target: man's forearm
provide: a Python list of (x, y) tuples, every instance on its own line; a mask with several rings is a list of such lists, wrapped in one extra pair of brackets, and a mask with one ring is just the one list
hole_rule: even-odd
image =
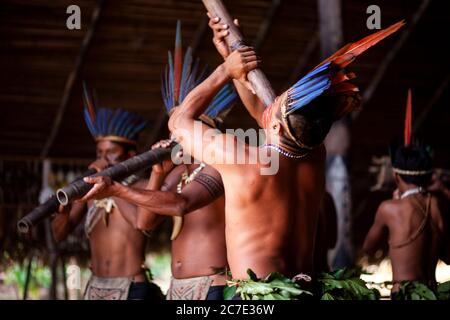
[(225, 68), (224, 64), (220, 64), (214, 71), (211, 75), (200, 84), (191, 91), (183, 101), (182, 106), (183, 115), (192, 119), (195, 120), (203, 113), (208, 106), (211, 101), (217, 93), (227, 82), (231, 80)]
[(233, 80), (233, 82), (241, 100), (249, 113), (257, 122), (260, 127), (262, 127), (262, 115), (265, 109), (264, 105), (258, 97), (249, 90), (241, 83), (237, 80)]
[(171, 216), (183, 214), (185, 207), (185, 201), (183, 197), (178, 194), (172, 192), (131, 188), (120, 185), (115, 193), (114, 196), (122, 199), (155, 213), (162, 215), (167, 215)]

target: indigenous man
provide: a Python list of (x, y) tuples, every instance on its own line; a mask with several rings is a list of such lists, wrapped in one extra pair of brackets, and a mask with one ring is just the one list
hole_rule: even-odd
[[(144, 263), (145, 257), (146, 234), (136, 229), (137, 221), (137, 207), (120, 199), (112, 197), (85, 203), (76, 202), (73, 206), (66, 206), (58, 213), (52, 222), (53, 233), (56, 240), (61, 241), (85, 218), (85, 230), (90, 242), (92, 275), (87, 285), (84, 298), (90, 300), (163, 299), (162, 294), (157, 286), (148, 282)], [(86, 106), (84, 111), (85, 121), (96, 142), (97, 160), (88, 167), (101, 171), (108, 166), (116, 164), (136, 154), (136, 145), (139, 133), (145, 128), (146, 124), (140, 117), (132, 113), (119, 109), (115, 110), (104, 108), (97, 109), (84, 88)], [(127, 185), (144, 186), (145, 182), (135, 174), (120, 183)]]
[[(332, 197), (326, 191), (317, 189), (317, 194), (325, 194), (318, 209), (317, 197), (304, 199), (311, 204), (306, 206), (312, 211), (316, 210), (317, 214), (319, 215), (316, 234), (316, 238), (314, 246), (314, 273), (318, 273), (324, 271), (329, 271), (327, 256), (328, 249), (334, 248), (336, 240), (336, 228), (337, 224), (336, 219), (336, 211)], [(242, 101), (252, 117), (262, 126), (261, 120), (265, 107), (259, 98), (237, 80), (233, 80)], [(229, 34), (229, 26), (220, 22), (220, 17), (214, 17), (208, 12), (207, 14), (210, 19), (208, 23), (214, 34), (213, 43), (223, 59), (227, 58), (231, 51), (224, 38)], [(312, 164), (310, 160), (314, 157), (297, 162), (298, 170), (310, 170)], [(314, 182), (310, 177), (299, 175), (299, 183), (309, 185)], [(322, 170), (323, 166), (318, 163), (314, 165), (316, 170)], [(322, 145), (316, 153), (320, 155), (324, 155)], [(317, 186), (323, 185), (323, 181), (317, 181)], [(237, 27), (240, 24), (236, 18), (234, 22)], [(301, 206), (299, 210), (305, 210)]]
[(442, 215), (442, 208), (439, 199), (427, 191), (427, 187), (431, 180), (432, 174), (432, 161), (426, 146), (411, 141), (411, 94), (409, 91), (405, 125), (405, 135), (404, 144), (391, 146), (390, 152), (395, 181), (399, 194), (396, 198), (382, 202), (377, 211), (374, 223), (367, 236), (364, 245), (364, 251), (371, 255), (376, 251), (387, 232), (389, 237), (389, 253), (392, 264), (393, 278), (394, 285), (392, 291), (393, 300), (398, 298), (398, 293), (404, 281), (418, 281), (428, 286), (432, 290), (436, 288), (435, 272), (436, 266), (444, 248), (445, 221)]
[[(169, 159), (161, 164), (153, 166), (151, 177), (145, 189), (130, 188), (101, 177), (87, 180), (97, 185), (86, 195), (85, 199), (114, 195), (139, 206), (137, 227), (143, 230), (153, 229), (162, 217), (156, 214), (174, 216), (174, 229), (172, 233), (172, 280), (166, 297), (170, 300), (222, 300), (227, 277), (227, 269), (228, 265), (226, 256), (225, 233), (224, 192), (220, 174), (210, 166), (200, 163), (182, 164), (174, 168), (173, 161)], [(169, 114), (174, 106), (179, 104), (188, 92), (203, 79), (198, 70), (198, 66), (191, 65), (192, 57), (189, 47), (183, 62), (173, 61), (169, 55), (169, 63), (163, 78), (163, 99)], [(199, 117), (203, 122), (214, 128), (221, 125), (225, 116), (232, 106), (237, 95), (230, 85), (225, 85), (205, 112)], [(181, 57), (181, 45), (180, 24), (178, 21), (174, 57)], [(155, 144), (152, 148), (169, 147), (171, 141), (167, 140)], [(185, 88), (186, 92), (182, 90), (178, 91), (174, 88)], [(181, 74), (184, 69), (188, 72)], [(173, 70), (168, 66), (174, 66)]]
[[(208, 127), (196, 121), (206, 108), (209, 102), (223, 85), (231, 79), (237, 79), (251, 90), (251, 86), (246, 79), (246, 73), (257, 67), (259, 62), (254, 52), (248, 47), (240, 48), (230, 54), (222, 64), (201, 84), (192, 90), (172, 115), (169, 121), (169, 128), (185, 151), (195, 158), (213, 166), (220, 172), (225, 189), (226, 211), (226, 238), (228, 262), (233, 277), (239, 280), (246, 278), (248, 268), (252, 269), (257, 278), (262, 278), (273, 272), (279, 272), (291, 278), (301, 272), (311, 273), (313, 265), (313, 251), (317, 217), (317, 207), (323, 195), (324, 184), (323, 169), (325, 152), (322, 143), (333, 121), (360, 105), (356, 87), (346, 81), (353, 76), (342, 71), (360, 53), (400, 27), (401, 22), (389, 29), (346, 47), (322, 63), (279, 97), (265, 111), (260, 121), (266, 132), (265, 144), (260, 148), (247, 145), (232, 135), (218, 132), (212, 133)], [(246, 164), (229, 164), (227, 160), (232, 159), (239, 152), (243, 152), (246, 159), (257, 159), (256, 163)], [(265, 158), (273, 159), (280, 154), (278, 170), (267, 175)], [(305, 167), (298, 167), (298, 161), (305, 161)]]

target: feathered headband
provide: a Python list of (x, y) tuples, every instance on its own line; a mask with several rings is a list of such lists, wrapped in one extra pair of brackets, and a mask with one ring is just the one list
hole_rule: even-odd
[[(331, 106), (324, 103), (323, 107), (333, 108), (333, 119), (336, 120), (356, 109), (360, 105), (361, 99), (358, 92), (358, 87), (347, 81), (355, 78), (355, 74), (345, 71), (344, 68), (354, 61), (356, 57), (377, 43), (398, 30), (405, 24), (401, 21), (383, 30), (379, 31), (356, 42), (348, 44), (339, 50), (327, 59), (322, 62), (310, 72), (291, 87), (281, 96), (281, 117), (287, 133), (291, 140), (299, 147), (303, 149), (312, 149), (316, 146), (307, 146), (294, 136), (288, 122), (287, 117), (291, 114), (303, 108), (320, 96), (328, 95), (336, 99), (336, 103)], [(263, 119), (263, 123), (266, 128), (271, 112), (272, 105), (266, 109)]]
[(90, 132), (96, 141), (106, 140), (111, 141), (136, 145), (137, 143), (139, 133), (144, 130), (148, 123), (139, 116), (133, 113), (121, 109), (97, 108), (96, 107), (85, 83), (83, 84), (84, 115), (85, 121)]
[[(180, 105), (189, 92), (204, 80), (208, 75), (207, 68), (199, 69), (199, 59), (193, 59), (191, 46), (187, 48), (184, 58), (182, 60), (182, 50), (181, 23), (178, 19), (177, 23), (175, 43), (175, 49), (173, 54), (168, 50), (168, 63), (162, 75), (162, 83), (161, 88), (164, 104), (169, 115), (173, 107)], [(200, 117), (200, 119), (210, 125), (215, 127), (217, 123), (221, 123), (227, 114), (231, 109), (237, 97), (233, 84), (225, 84), (214, 98), (204, 113)]]
[[(405, 116), (404, 125), (404, 132), (403, 145), (399, 146), (406, 149), (412, 149), (413, 147), (417, 149), (423, 148), (420, 146), (412, 146), (412, 97), (411, 88), (408, 91), (407, 99)], [(409, 170), (406, 168), (400, 168), (395, 166), (395, 161), (396, 149), (397, 148), (393, 147), (391, 153), (391, 161), (393, 166), (392, 171), (401, 175), (414, 176), (418, 176), (431, 174), (433, 171), (432, 169), (418, 170)]]

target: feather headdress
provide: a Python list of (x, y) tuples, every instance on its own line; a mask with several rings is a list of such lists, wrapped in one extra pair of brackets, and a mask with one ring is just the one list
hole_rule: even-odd
[(413, 143), (412, 136), (412, 96), (411, 89), (408, 90), (404, 124), (403, 143), (395, 143), (391, 144), (390, 149), (391, 161), (394, 172), (404, 176), (417, 177), (431, 175), (432, 171), (431, 162), (431, 157), (429, 147), (416, 141), (416, 143)]
[(120, 109), (98, 108), (96, 107), (85, 83), (83, 84), (84, 115), (85, 121), (90, 132), (96, 141), (104, 140), (132, 144), (137, 144), (138, 136), (140, 132), (144, 130), (148, 123), (139, 116), (133, 113)]
[[(282, 119), (288, 135), (298, 147), (306, 149), (311, 149), (316, 146), (308, 146), (301, 142), (292, 132), (287, 119), (290, 114), (300, 111), (304, 108), (312, 103), (317, 98), (325, 96), (329, 98), (326, 103), (319, 103), (313, 108), (323, 108), (323, 113), (331, 113), (331, 119), (334, 121), (349, 113), (360, 106), (361, 99), (358, 92), (358, 87), (347, 81), (355, 78), (355, 74), (350, 72), (346, 72), (344, 68), (354, 61), (356, 57), (388, 36), (395, 32), (403, 26), (405, 22), (401, 21), (383, 30), (379, 31), (356, 42), (348, 44), (339, 50), (321, 63), (287, 90), (282, 96), (283, 98), (281, 110)], [(265, 123), (270, 116), (264, 115)]]
[[(168, 114), (170, 114), (172, 108), (181, 104), (188, 93), (204, 80), (208, 75), (207, 68), (200, 69), (198, 58), (194, 60), (191, 47), (188, 47), (183, 60), (182, 52), (181, 22), (177, 21), (174, 53), (168, 52), (168, 62), (162, 75), (162, 82), (161, 89), (164, 103)], [(233, 84), (228, 84), (223, 87), (214, 98), (200, 119), (212, 126), (222, 122), (226, 115), (232, 107), (237, 97)]]

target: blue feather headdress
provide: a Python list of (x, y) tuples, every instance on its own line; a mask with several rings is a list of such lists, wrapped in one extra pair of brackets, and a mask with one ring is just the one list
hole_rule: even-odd
[[(320, 133), (316, 142), (320, 144), (331, 126), (332, 122), (351, 112), (360, 106), (361, 100), (358, 91), (358, 87), (347, 81), (356, 77), (352, 72), (346, 72), (345, 68), (358, 56), (377, 43), (398, 30), (405, 24), (401, 21), (385, 29), (374, 33), (356, 42), (346, 45), (320, 64), (298, 81), (294, 85), (281, 95), (280, 100), (281, 119), (286, 133), (291, 141), (297, 146), (293, 149), (313, 149), (317, 145), (307, 145), (301, 141), (302, 137), (315, 131)], [(305, 118), (305, 127), (302, 132), (297, 132), (297, 138), (289, 124), (288, 116), (294, 113), (303, 114), (309, 113), (309, 118)], [(265, 110), (262, 121), (264, 128), (268, 126), (273, 110), (274, 103)], [(315, 109), (312, 117), (311, 108)], [(294, 152), (298, 150), (289, 150)]]
[(96, 141), (106, 140), (123, 143), (132, 144), (137, 144), (138, 137), (139, 133), (143, 131), (148, 124), (148, 122), (144, 120), (139, 116), (133, 113), (120, 109), (99, 108), (97, 109), (88, 91), (87, 86), (83, 83), (84, 115), (85, 121), (90, 132)]
[[(180, 105), (189, 92), (204, 80), (208, 75), (207, 67), (200, 69), (198, 57), (194, 62), (191, 47), (188, 47), (183, 60), (182, 54), (181, 23), (178, 19), (177, 23), (175, 45), (175, 49), (173, 54), (168, 50), (168, 62), (162, 75), (162, 81), (161, 90), (164, 103), (168, 114), (170, 114), (173, 107)], [(200, 119), (210, 125), (216, 126), (217, 122), (221, 123), (226, 115), (230, 110), (236, 100), (237, 95), (232, 84), (227, 84), (222, 88), (214, 98)]]

